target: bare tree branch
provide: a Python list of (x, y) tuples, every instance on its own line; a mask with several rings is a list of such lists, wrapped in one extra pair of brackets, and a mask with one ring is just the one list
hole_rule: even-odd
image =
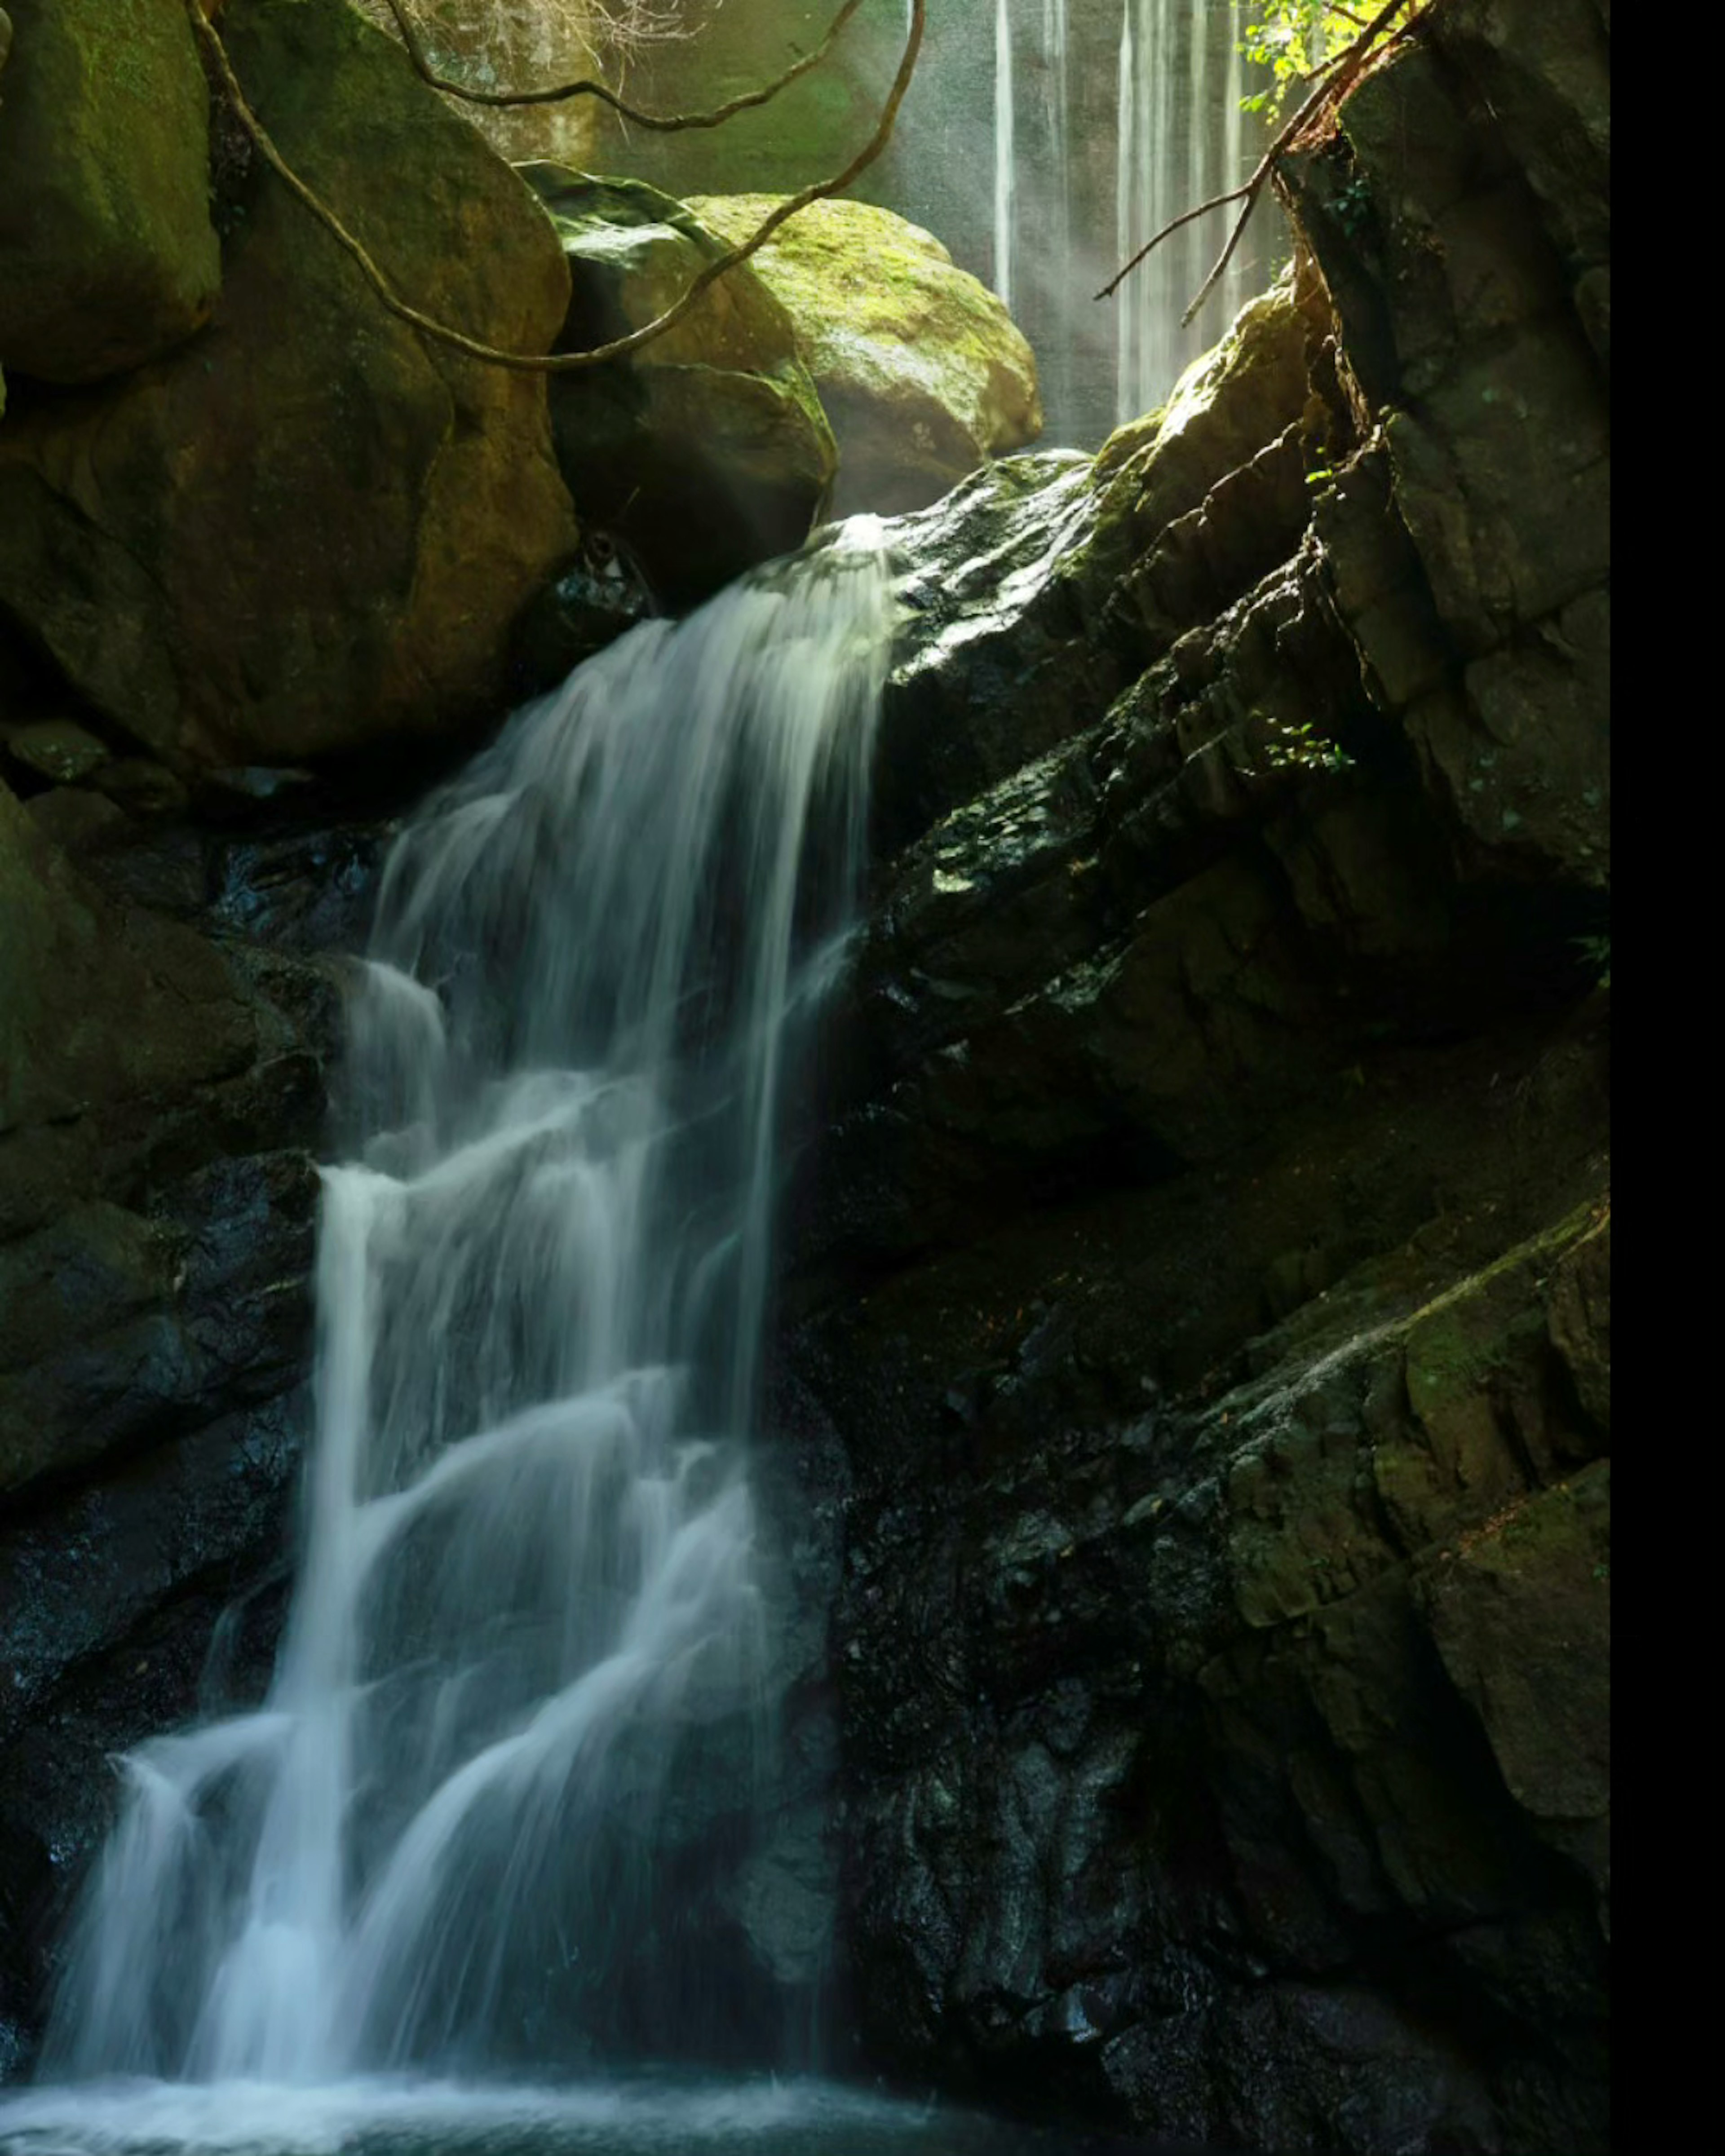
[(454, 99), (477, 105), (509, 108), (557, 103), (589, 95), (609, 106), (624, 119), (648, 131), (680, 131), (712, 128), (721, 125), (739, 112), (766, 105), (782, 90), (821, 64), (864, 1), (846, 0), (821, 42), (767, 85), (741, 95), (711, 111), (683, 115), (656, 115), (632, 106), (603, 81), (584, 78), (562, 85), (526, 90), (475, 89), (435, 73), (402, 0), (385, 0), (415, 69), (428, 84)]
[(1099, 300), (1110, 297), (1154, 249), (1173, 234), (1211, 210), (1237, 202), (1243, 204), (1219, 254), (1182, 317), (1182, 327), (1189, 326), (1227, 269), (1257, 200), (1281, 157), (1320, 116), (1332, 108), (1346, 93), (1396, 17), (1411, 3), (1420, 12), (1435, 3), (1434, 0), (1390, 0), (1362, 27), (1359, 34), (1317, 71), (1308, 96), (1276, 134), (1248, 180), (1179, 214), (1148, 239), (1094, 296)]
[(246, 99), (223, 41), (197, 0), (186, 0), (188, 16), (240, 123), (273, 172), (356, 263), (387, 312), (431, 339), (480, 362), (520, 372), (569, 373), (628, 356), (661, 336), (686, 317), (711, 285), (760, 249), (779, 228), (811, 203), (840, 193), (883, 154), (916, 64), (926, 31), (927, 0), (911, 0), (911, 19), (903, 54), (873, 135), (845, 170), (830, 179), (813, 183), (776, 206), (747, 239), (718, 256), (697, 275), (681, 297), (651, 323), (606, 344), (577, 352), (536, 355), (504, 351), (444, 324), (402, 299), (363, 244), (287, 162)]

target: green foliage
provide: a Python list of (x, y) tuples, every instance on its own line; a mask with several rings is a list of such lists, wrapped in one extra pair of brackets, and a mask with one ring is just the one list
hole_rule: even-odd
[(1609, 988), (1611, 975), (1611, 936), (1608, 933), (1576, 937), (1571, 939), (1584, 963), (1594, 973), (1598, 985), (1603, 988)]
[(1273, 116), (1280, 113), (1291, 88), (1308, 71), (1337, 53), (1358, 33), (1365, 17), (1359, 12), (1329, 4), (1329, 0), (1257, 0), (1238, 47), (1248, 61), (1270, 70), (1271, 80), (1264, 89), (1242, 100), (1242, 109)]
[(1363, 174), (1357, 174), (1338, 192), (1332, 206), (1335, 215), (1343, 231), (1351, 238), (1358, 238), (1371, 213), (1372, 200), (1369, 185)]
[(1318, 733), (1311, 720), (1295, 724), (1273, 716), (1265, 723), (1264, 762), (1271, 769), (1337, 773), (1353, 768), (1355, 759), (1337, 742)]

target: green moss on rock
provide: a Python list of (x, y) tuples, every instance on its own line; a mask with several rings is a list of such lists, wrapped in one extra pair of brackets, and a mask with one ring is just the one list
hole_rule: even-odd
[[(1043, 423), (1034, 355), (1001, 302), (975, 278), (956, 268), (947, 249), (930, 234), (880, 208), (837, 198), (814, 203), (786, 224), (752, 260), (762, 281), (786, 309), (839, 443), (840, 462), (834, 511), (895, 514), (927, 506), (988, 458), (1023, 448), (1040, 434)], [(728, 242), (747, 238), (783, 197), (742, 194), (693, 197), (690, 207)]]
[(208, 318), (220, 282), (219, 252), (208, 210), (208, 127), (207, 87), (181, 0), (13, 0), (14, 24), (0, 129), (0, 356), (16, 372), (61, 382), (89, 382), (131, 368), (181, 343)]
[[(573, 549), (572, 512), (552, 457), (544, 379), (484, 366), (430, 344), (390, 318), (347, 255), (267, 172), (255, 171), (236, 208), (220, 305), (205, 337), (112, 386), (13, 413), (0, 435), (0, 599), (95, 708), (167, 762), (285, 764), (357, 751), (403, 735), (436, 735), (493, 711), (508, 693), (507, 647), (511, 620)], [(564, 316), (568, 283), (554, 234), (511, 172), (416, 78), (402, 53), (350, 8), (318, 0), (233, 0), (222, 23), (238, 73), (290, 162), (341, 213), (406, 295), (432, 313), (504, 348), (545, 351)]]

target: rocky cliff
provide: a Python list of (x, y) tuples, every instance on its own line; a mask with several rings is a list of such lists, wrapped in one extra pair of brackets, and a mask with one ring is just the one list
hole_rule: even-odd
[(846, 1056), (852, 1086), (810, 1175), (786, 1354), (839, 1432), (854, 1472), (836, 1626), (849, 1974), (863, 2056), (1075, 2119), (1275, 2149), (1568, 2151), (1604, 2148), (1610, 1204), (1604, 1081), (1608, 1023), (1606, 28), (1598, 12), (1454, 0), (1354, 92), (1338, 131), (1289, 162), (1283, 186), (1303, 244), (1295, 284), (1252, 308), (1163, 410), (1084, 459), (1009, 463), (903, 527), (911, 619), (888, 712), (876, 804), (881, 864)]

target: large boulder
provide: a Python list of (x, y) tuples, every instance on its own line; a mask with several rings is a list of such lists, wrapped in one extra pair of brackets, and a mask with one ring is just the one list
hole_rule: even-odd
[[(573, 550), (572, 512), (552, 457), (543, 378), (462, 358), (393, 321), (342, 249), (258, 162), (229, 119), (218, 129), (226, 272), (218, 313), (196, 343), (101, 390), (13, 405), (0, 433), (0, 602), (100, 716), (171, 764), (284, 764), (363, 752), (401, 737), (445, 735), (505, 699), (511, 620)], [(318, 0), (233, 0), (221, 20), (239, 75), (288, 160), (341, 215), (414, 304), (498, 346), (544, 351), (563, 318), (568, 285), (555, 235), (509, 170), (414, 77), (403, 55), (351, 9)]]
[[(654, 588), (673, 606), (701, 599), (752, 564), (799, 546), (829, 503), (838, 453), (785, 310), (747, 264), (723, 276), (681, 323), (629, 357), (553, 378), (552, 404), (558, 457), (584, 523), (601, 525), (639, 557)], [(549, 212), (568, 261), (573, 289), (558, 350), (587, 349), (637, 331), (664, 314), (725, 246), (686, 207), (642, 182), (598, 178), (542, 162), (518, 167)]]
[[(891, 212), (856, 201), (818, 201), (788, 223), (752, 261), (762, 280), (786, 308), (839, 444), (840, 462), (834, 512), (896, 514), (927, 506), (989, 458), (1023, 448), (1040, 434), (1043, 421), (1034, 353), (999, 298), (955, 264), (941, 241)], [(781, 198), (739, 195), (693, 197), (690, 208), (732, 244), (752, 231)]]
[(178, 345), (208, 316), (221, 279), (218, 246), (209, 214), (208, 92), (182, 0), (130, 0), (118, 24), (114, 0), (13, 0), (13, 22), (0, 28), (0, 64), (5, 66), (4, 116), (0, 124), (0, 357), (16, 372), (64, 383), (95, 380), (136, 366)]

